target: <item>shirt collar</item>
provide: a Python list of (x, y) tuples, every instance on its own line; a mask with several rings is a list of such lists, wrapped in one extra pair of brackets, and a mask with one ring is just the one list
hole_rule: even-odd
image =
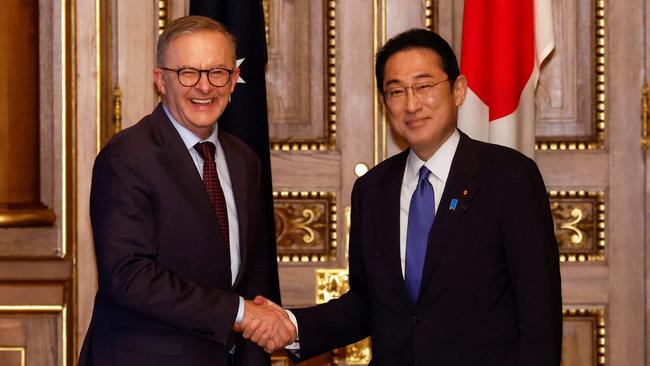
[(428, 161), (424, 162), (418, 157), (412, 149), (410, 151), (407, 159), (406, 176), (409, 180), (414, 179), (416, 184), (419, 177), (419, 170), (424, 165), (430, 170), (432, 174), (444, 183), (446, 183), (449, 173), (454, 155), (460, 140), (460, 135), (457, 129), (455, 129), (452, 134), (434, 154)]
[(191, 150), (197, 143), (205, 141), (209, 141), (213, 143), (217, 146), (218, 142), (218, 124), (216, 123), (214, 124), (212, 132), (208, 138), (204, 140), (201, 139), (188, 129), (179, 123), (172, 115), (163, 103), (163, 108), (166, 114), (170, 121), (181, 137), (187, 149)]

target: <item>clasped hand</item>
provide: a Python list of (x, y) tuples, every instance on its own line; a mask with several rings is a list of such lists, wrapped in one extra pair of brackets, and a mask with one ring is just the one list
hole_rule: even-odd
[(252, 301), (246, 300), (244, 304), (244, 316), (242, 322), (235, 324), (234, 330), (238, 332), (243, 332), (243, 337), (252, 341), (264, 348), (266, 352), (271, 353), (286, 346), (294, 342), (297, 336), (297, 331), (284, 309), (262, 296), (258, 296)]

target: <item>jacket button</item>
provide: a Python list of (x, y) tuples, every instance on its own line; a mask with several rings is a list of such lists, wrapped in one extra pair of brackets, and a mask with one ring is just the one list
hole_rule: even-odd
[(422, 318), (421, 314), (419, 313), (412, 315), (412, 320), (414, 324), (419, 324), (421, 322)]

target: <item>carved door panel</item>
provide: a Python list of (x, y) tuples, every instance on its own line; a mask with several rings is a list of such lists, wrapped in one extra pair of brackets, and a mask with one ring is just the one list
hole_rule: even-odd
[[(537, 99), (537, 160), (548, 187), (562, 256), (563, 296), (565, 311), (564, 365), (641, 365), (647, 348), (644, 340), (646, 288), (644, 269), (647, 259), (644, 242), (645, 206), (645, 164), (640, 146), (640, 75), (643, 48), (642, 0), (620, 2), (600, 0), (553, 0), (556, 48), (542, 70)], [(374, 84), (374, 53), (388, 37), (408, 28), (426, 26), (437, 30), (460, 51), (463, 1), (446, 0), (378, 0), (356, 1), (316, 0), (312, 1), (264, 0), (269, 58), (267, 84), (280, 279), (285, 306), (307, 306), (337, 296), (346, 290), (347, 214), (353, 181), (372, 166), (403, 148), (391, 137)], [(101, 140), (89, 136), (101, 129), (95, 100), (117, 100), (110, 90), (119, 85), (122, 95), (121, 116), (124, 123), (134, 123), (157, 102), (150, 76), (157, 34), (167, 20), (187, 13), (187, 0), (136, 2), (105, 0), (103, 10), (92, 8), (92, 2), (77, 3), (79, 25), (100, 27), (92, 21), (109, 12), (111, 28), (102, 33), (113, 42), (96, 46), (111, 55), (98, 67), (92, 50), (79, 46), (78, 117), (80, 139), (78, 147), (79, 201), (86, 199), (92, 159)], [(79, 308), (78, 339), (83, 339), (94, 293), (94, 264), (86, 207), (79, 203), (80, 224), (78, 231)], [(368, 363), (369, 349), (362, 344), (323, 355), (308, 365)], [(110, 93), (100, 96), (101, 89), (88, 71), (94, 70), (108, 82)], [(273, 365), (288, 365), (286, 358), (278, 354)], [(81, 45), (92, 40), (92, 35), (79, 36)]]

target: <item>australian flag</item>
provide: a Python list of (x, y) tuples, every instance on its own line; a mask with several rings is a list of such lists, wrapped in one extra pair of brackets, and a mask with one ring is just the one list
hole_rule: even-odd
[[(238, 137), (256, 152), (261, 162), (263, 184), (267, 198), (265, 210), (268, 214), (268, 228), (270, 247), (269, 259), (276, 262), (275, 231), (273, 209), (267, 108), (266, 99), (265, 68), (267, 61), (267, 54), (263, 6), (261, 0), (190, 0), (190, 15), (199, 15), (209, 17), (222, 23), (237, 38), (237, 63), (241, 71), (240, 78), (233, 94), (231, 102), (219, 120), (219, 129), (226, 131)], [(279, 284), (274, 280), (274, 290), (270, 299), (279, 303), (280, 299)], [(272, 268), (277, 268), (274, 262)]]

